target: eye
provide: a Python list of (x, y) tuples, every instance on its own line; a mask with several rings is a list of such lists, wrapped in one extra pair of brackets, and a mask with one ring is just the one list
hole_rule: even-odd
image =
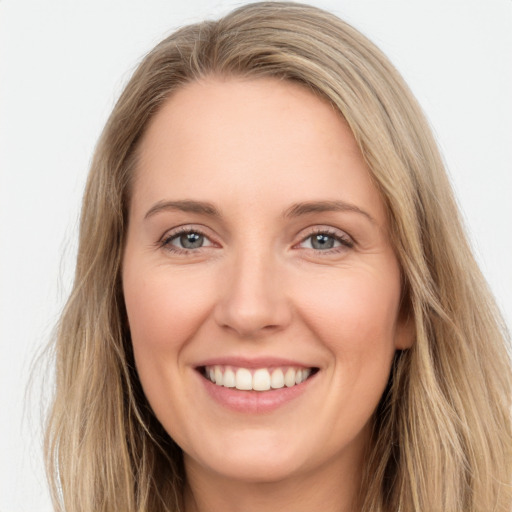
[(335, 250), (341, 248), (350, 248), (354, 246), (354, 243), (348, 235), (336, 232), (332, 232), (323, 230), (312, 233), (302, 240), (302, 242), (298, 245), (303, 248), (310, 249), (317, 251), (324, 251)]
[(201, 231), (190, 229), (181, 229), (180, 231), (172, 233), (167, 236), (162, 240), (161, 245), (167, 249), (175, 252), (196, 250), (201, 248), (214, 245)]

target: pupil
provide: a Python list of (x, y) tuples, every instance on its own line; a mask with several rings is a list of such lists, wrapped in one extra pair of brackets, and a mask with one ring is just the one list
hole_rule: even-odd
[(316, 249), (329, 249), (333, 247), (334, 245), (334, 240), (331, 236), (323, 234), (318, 234), (313, 236), (312, 241), (312, 247)]
[(202, 246), (204, 237), (197, 233), (187, 233), (180, 236), (180, 242), (183, 248), (189, 249), (193, 249), (198, 248)]

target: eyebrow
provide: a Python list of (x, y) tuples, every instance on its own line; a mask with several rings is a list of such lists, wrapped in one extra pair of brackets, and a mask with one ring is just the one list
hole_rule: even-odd
[(353, 204), (342, 201), (314, 201), (308, 202), (295, 203), (284, 212), (284, 218), (292, 218), (313, 213), (330, 212), (352, 212), (360, 214), (367, 218), (372, 224), (377, 224), (376, 220), (366, 211)]
[(187, 200), (167, 201), (163, 200), (158, 202), (149, 209), (145, 215), (144, 220), (162, 211), (171, 211), (175, 210), (206, 215), (217, 217), (221, 217), (220, 213), (214, 205), (210, 203), (192, 200)]
[[(342, 201), (312, 201), (296, 203), (287, 208), (283, 214), (283, 218), (292, 218), (313, 213), (330, 212), (352, 212), (360, 214), (367, 218), (372, 224), (377, 224), (376, 220), (366, 211), (353, 204)], [(144, 220), (162, 211), (171, 211), (175, 210), (194, 213), (221, 218), (221, 213), (212, 203), (192, 200), (164, 200), (158, 202), (149, 209), (145, 215)]]

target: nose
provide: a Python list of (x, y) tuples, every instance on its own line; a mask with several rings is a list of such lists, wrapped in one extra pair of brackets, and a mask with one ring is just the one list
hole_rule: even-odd
[(279, 331), (287, 327), (291, 320), (292, 314), (291, 305), (288, 301), (282, 271), (272, 255), (256, 254), (246, 255), (239, 255), (222, 277), (221, 292), (214, 313), (216, 322), (223, 328), (234, 332), (239, 336), (245, 338), (258, 338), (270, 333)]

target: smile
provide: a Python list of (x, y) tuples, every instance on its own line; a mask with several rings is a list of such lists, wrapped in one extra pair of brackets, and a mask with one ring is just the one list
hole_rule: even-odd
[(273, 389), (290, 388), (300, 384), (305, 381), (319, 369), (315, 368), (308, 368), (288, 366), (271, 368), (249, 368), (219, 365), (202, 366), (201, 372), (204, 377), (219, 387), (233, 388), (244, 391), (267, 391)]

